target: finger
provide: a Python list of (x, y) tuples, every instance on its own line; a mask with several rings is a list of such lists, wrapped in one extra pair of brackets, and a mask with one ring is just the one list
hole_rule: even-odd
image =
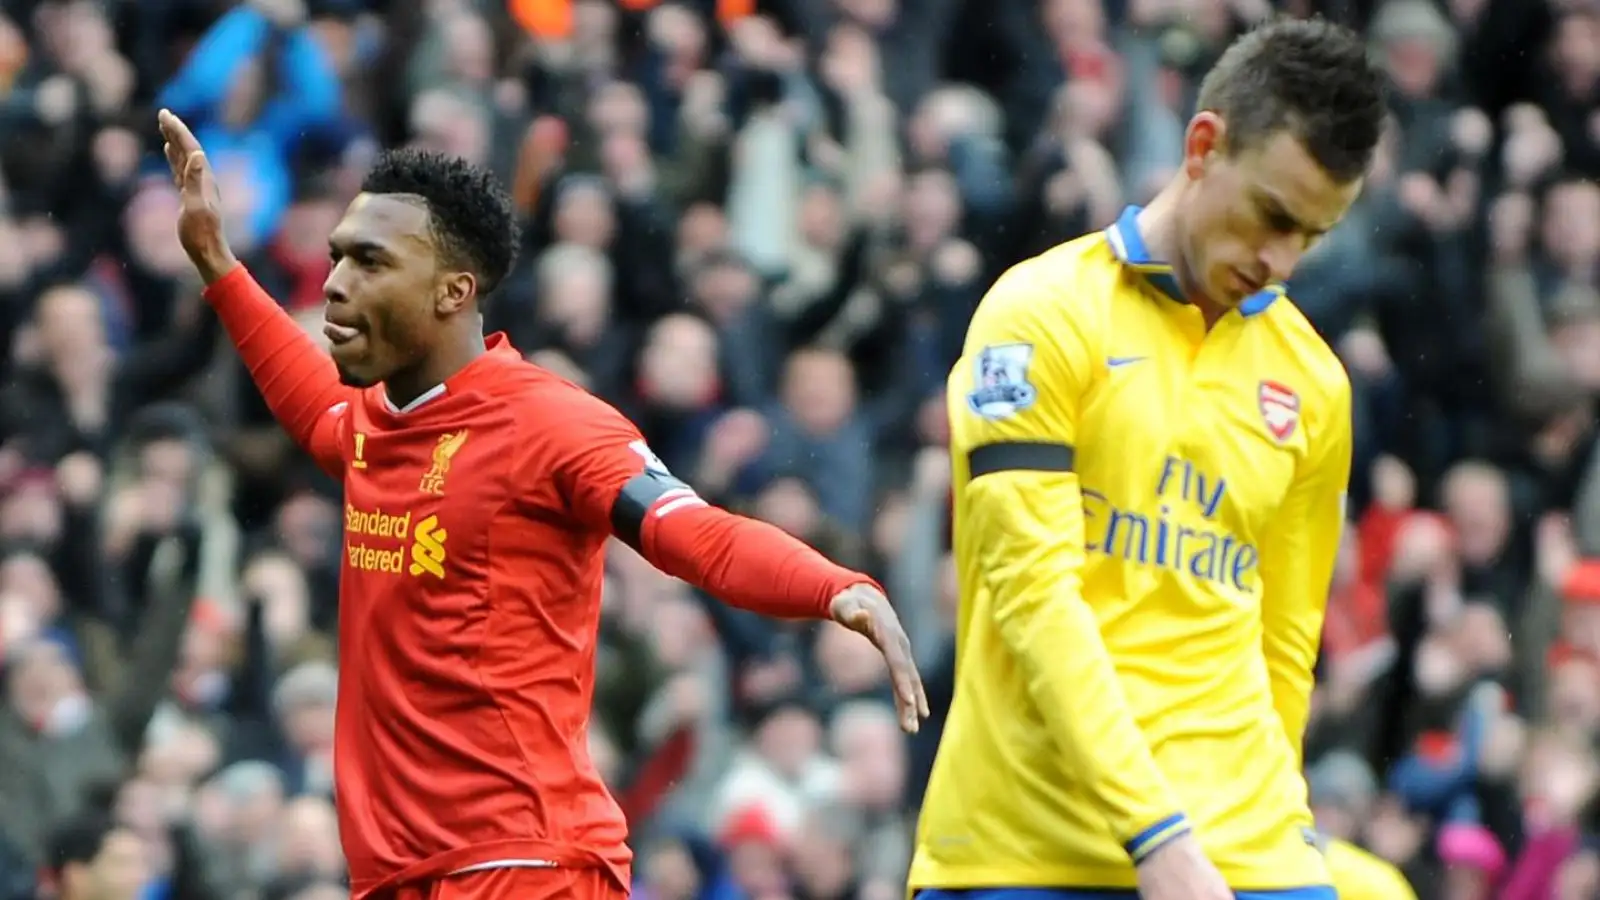
[(188, 154), (183, 171), (183, 182), (182, 186), (185, 191), (192, 191), (203, 198), (204, 194), (206, 172), (206, 159), (203, 151), (196, 150)]
[(174, 185), (181, 188), (183, 175), (186, 167), (186, 161), (172, 144), (168, 143), (163, 146), (163, 151), (169, 166), (169, 171)]
[(201, 150), (200, 144), (186, 124), (178, 117), (168, 110), (162, 110), (159, 116), (162, 130), (167, 140), (180, 150), (186, 157)]
[(920, 727), (922, 705), (926, 702), (918, 700), (922, 691), (921, 680), (915, 664), (908, 651), (909, 644), (902, 632), (895, 628), (896, 633), (893, 638), (884, 642), (882, 649), (888, 663), (896, 697), (896, 704), (900, 714), (902, 729), (908, 733), (915, 733)]

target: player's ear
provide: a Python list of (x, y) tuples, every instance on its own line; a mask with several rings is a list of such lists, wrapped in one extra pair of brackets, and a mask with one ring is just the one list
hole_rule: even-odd
[(1192, 117), (1186, 130), (1184, 164), (1185, 174), (1192, 180), (1201, 176), (1210, 160), (1225, 149), (1226, 123), (1219, 114), (1209, 110), (1202, 110)]
[(436, 297), (436, 314), (442, 317), (452, 315), (463, 310), (475, 300), (477, 292), (475, 276), (469, 271), (443, 273), (440, 289)]

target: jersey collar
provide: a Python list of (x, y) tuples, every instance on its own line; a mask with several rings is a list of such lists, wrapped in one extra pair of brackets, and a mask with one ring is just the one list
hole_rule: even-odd
[[(1143, 208), (1129, 205), (1106, 231), (1107, 239), (1115, 255), (1126, 266), (1142, 275), (1149, 284), (1171, 299), (1181, 303), (1189, 303), (1170, 264), (1152, 259), (1138, 227), (1137, 218)], [(1285, 292), (1281, 285), (1272, 285), (1245, 299), (1238, 309), (1243, 317), (1251, 317), (1264, 311)]]

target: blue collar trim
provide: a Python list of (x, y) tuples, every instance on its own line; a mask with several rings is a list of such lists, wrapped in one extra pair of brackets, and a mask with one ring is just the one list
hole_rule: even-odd
[[(1113, 252), (1123, 264), (1144, 276), (1147, 282), (1171, 299), (1184, 304), (1189, 303), (1170, 263), (1153, 260), (1138, 228), (1137, 217), (1143, 208), (1129, 205), (1105, 233)], [(1246, 299), (1238, 308), (1241, 316), (1250, 317), (1262, 312), (1286, 292), (1282, 285), (1272, 285)]]

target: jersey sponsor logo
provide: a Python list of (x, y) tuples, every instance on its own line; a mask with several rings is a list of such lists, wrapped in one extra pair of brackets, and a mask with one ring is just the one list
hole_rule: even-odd
[(413, 576), (430, 575), (441, 580), (444, 576), (444, 565), (447, 558), (446, 543), (448, 536), (447, 530), (440, 526), (436, 515), (430, 515), (417, 523), (410, 552), (409, 574)]
[(1300, 419), (1300, 399), (1298, 393), (1277, 381), (1263, 380), (1258, 387), (1258, 405), (1268, 432), (1279, 443), (1286, 441), (1294, 434)]
[(412, 533), (412, 515), (409, 510), (396, 513), (377, 507), (363, 509), (346, 503), (344, 518), (347, 561), (350, 567), (357, 570), (398, 574), (402, 572), (405, 559), (401, 545)]
[(397, 575), (407, 573), (413, 576), (429, 575), (442, 579), (447, 558), (446, 544), (448, 534), (435, 514), (414, 522), (412, 510), (393, 512), (379, 507), (363, 508), (346, 503), (344, 515), (346, 561), (352, 569)]
[(459, 452), (469, 436), (468, 429), (441, 434), (432, 453), (431, 465), (419, 481), (419, 490), (427, 494), (440, 495), (444, 494), (445, 480), (455, 455)]
[(1189, 460), (1168, 455), (1155, 484), (1156, 509), (1154, 513), (1120, 506), (1104, 493), (1085, 486), (1083, 490), (1086, 551), (1142, 566), (1151, 566), (1211, 584), (1246, 593), (1254, 593), (1258, 587), (1259, 549), (1222, 526), (1216, 519), (1228, 497), (1226, 478), (1206, 472)]
[(1029, 379), (1029, 369), (1034, 349), (1032, 344), (1019, 342), (986, 346), (980, 351), (974, 365), (974, 387), (968, 395), (968, 404), (974, 413), (989, 419), (1003, 419), (1021, 412), (1033, 405), (1037, 398), (1037, 390)]

